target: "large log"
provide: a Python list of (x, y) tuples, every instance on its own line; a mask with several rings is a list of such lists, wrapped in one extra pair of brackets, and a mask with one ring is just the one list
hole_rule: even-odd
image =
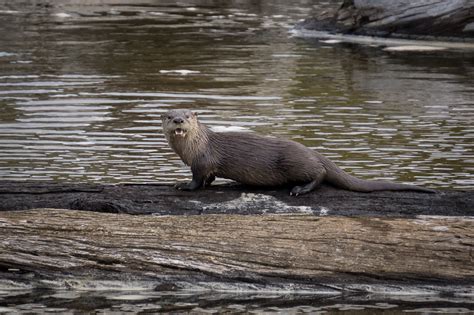
[(43, 209), (23, 211), (5, 211), (0, 213), (0, 288), (69, 288), (80, 289), (129, 287), (160, 290), (184, 289), (235, 290), (302, 290), (316, 292), (365, 291), (373, 292), (428, 293), (443, 291), (472, 294), (474, 287), (474, 222), (473, 218), (453, 217), (383, 218), (318, 217), (311, 215), (246, 215), (143, 216), (64, 210)]
[(307, 213), (315, 215), (343, 216), (379, 216), (412, 217), (419, 215), (474, 216), (474, 191), (462, 191), (444, 190), (434, 194), (411, 192), (385, 192), (363, 193), (352, 192), (325, 186), (312, 193), (297, 197), (289, 196), (290, 188), (272, 189), (258, 189), (235, 185), (219, 185), (193, 192), (184, 192), (176, 190), (170, 185), (112, 185), (74, 184), (39, 182), (0, 182), (0, 210), (22, 210), (38, 208), (55, 208), (96, 211), (117, 213), (174, 215), (187, 214), (253, 214), (276, 213)]
[(316, 17), (308, 19), (299, 25), (302, 29), (332, 31), (348, 34), (417, 38), (427, 38), (440, 37), (461, 40), (474, 39), (474, 2), (470, 0), (429, 1), (423, 0), (344, 0), (338, 10), (334, 12), (319, 12)]

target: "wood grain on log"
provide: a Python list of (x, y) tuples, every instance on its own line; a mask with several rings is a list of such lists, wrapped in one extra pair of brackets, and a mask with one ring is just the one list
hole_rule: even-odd
[(411, 286), (423, 286), (428, 291), (430, 287), (448, 285), (468, 290), (474, 289), (474, 219), (455, 217), (383, 218), (318, 217), (311, 215), (264, 215), (138, 216), (123, 214), (111, 214), (64, 210), (43, 209), (24, 211), (6, 211), (0, 213), (0, 285), (6, 281), (39, 287), (79, 287), (88, 281), (117, 281), (127, 283), (146, 281), (158, 289), (182, 288), (237, 289), (338, 290), (361, 290), (374, 291), (377, 285), (384, 285), (384, 290), (406, 290)]

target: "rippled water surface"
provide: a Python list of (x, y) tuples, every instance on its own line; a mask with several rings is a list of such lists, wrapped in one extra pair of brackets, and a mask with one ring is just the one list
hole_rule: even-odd
[(383, 314), (388, 315), (411, 314), (473, 314), (473, 301), (468, 297), (458, 297), (444, 298), (429, 296), (402, 296), (396, 297), (369, 295), (365, 296), (358, 294), (342, 297), (338, 295), (267, 293), (232, 293), (180, 292), (132, 291), (99, 291), (93, 292), (44, 290), (26, 291), (0, 292), (0, 313), (15, 314), (36, 314), (40, 313), (59, 314), (152, 314), (156, 313), (177, 314), (337, 314), (362, 315)]
[(201, 120), (216, 128), (230, 127), (293, 139), (319, 151), (336, 161), (341, 167), (362, 178), (383, 178), (440, 188), (472, 188), (474, 183), (474, 51), (389, 52), (377, 47), (293, 38), (287, 31), (300, 19), (333, 4), (322, 1), (215, 1), (197, 0), (184, 2), (143, 0), (69, 1), (2, 1), (0, 6), (0, 176), (4, 180), (37, 180), (121, 182), (172, 182), (189, 176), (190, 172), (169, 149), (161, 132), (160, 115), (171, 108), (190, 108), (199, 112)]

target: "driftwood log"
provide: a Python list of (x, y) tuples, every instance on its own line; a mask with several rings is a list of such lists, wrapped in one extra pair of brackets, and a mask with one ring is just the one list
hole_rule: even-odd
[(435, 38), (474, 40), (474, 2), (470, 0), (455, 0), (437, 1), (415, 0), (344, 0), (338, 10), (333, 12), (318, 12), (316, 16), (308, 19), (299, 25), (300, 28), (310, 30), (336, 32), (348, 34), (419, 39), (437, 37)]
[(219, 185), (195, 192), (180, 192), (167, 185), (109, 185), (0, 182), (0, 288), (70, 288), (74, 289), (129, 288), (161, 290), (198, 289), (229, 291), (240, 290), (265, 290), (304, 291), (334, 293), (343, 291), (432, 293), (441, 291), (456, 294), (472, 293), (474, 289), (474, 193), (470, 191), (441, 191), (436, 194), (405, 192), (356, 193), (325, 186), (313, 193), (296, 198), (288, 196), (289, 188), (271, 190), (247, 188), (239, 185)]
[(315, 292), (361, 291), (395, 293), (429, 293), (447, 291), (457, 294), (472, 294), (474, 287), (474, 219), (463, 217), (420, 217), (415, 219), (359, 217), (319, 217), (311, 215), (216, 215), (174, 216), (144, 216), (64, 210), (43, 209), (37, 210), (0, 212), (0, 286), (88, 289), (125, 287), (160, 290), (192, 289), (227, 290), (301, 290)]

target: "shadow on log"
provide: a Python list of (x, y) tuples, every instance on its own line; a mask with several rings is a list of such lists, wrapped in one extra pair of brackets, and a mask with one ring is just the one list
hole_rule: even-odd
[(0, 244), (0, 286), (88, 289), (129, 287), (159, 290), (275, 290), (325, 292), (356, 291), (394, 293), (428, 293), (448, 291), (458, 294), (469, 293), (474, 289), (474, 266), (473, 262), (474, 222), (473, 218), (445, 217), (427, 217), (414, 219), (380, 218), (318, 217), (310, 215), (264, 215), (139, 216), (64, 210), (43, 209), (39, 210), (0, 212), (1, 239)]
[(419, 215), (468, 216), (474, 215), (474, 191), (441, 191), (435, 194), (411, 192), (384, 192), (362, 193), (347, 191), (326, 186), (312, 193), (297, 197), (289, 196), (289, 188), (275, 189), (255, 189), (233, 184), (212, 186), (206, 189), (193, 192), (184, 192), (176, 190), (170, 185), (104, 185), (82, 184), (59, 184), (44, 182), (0, 182), (0, 210), (24, 210), (38, 208), (54, 208), (116, 213), (169, 215), (220, 214), (302, 213), (328, 216), (375, 216), (414, 217)]

